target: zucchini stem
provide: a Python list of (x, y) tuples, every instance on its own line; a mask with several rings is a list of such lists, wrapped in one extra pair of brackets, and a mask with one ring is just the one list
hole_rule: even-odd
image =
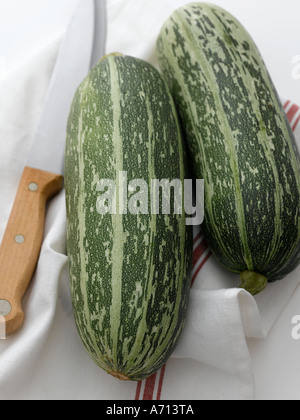
[(267, 287), (268, 281), (267, 277), (253, 271), (245, 271), (241, 273), (241, 277), (242, 283), (239, 288), (243, 288), (254, 296), (260, 293)]

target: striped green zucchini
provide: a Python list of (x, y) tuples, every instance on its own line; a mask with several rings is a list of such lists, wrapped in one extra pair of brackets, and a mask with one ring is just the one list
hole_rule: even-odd
[(267, 283), (284, 278), (299, 265), (300, 253), (300, 193), (299, 156), (294, 137), (274, 86), (259, 51), (246, 30), (232, 15), (219, 7), (203, 3), (192, 3), (174, 12), (163, 27), (157, 45), (160, 66), (169, 84), (180, 116), (193, 161), (196, 178), (205, 178), (205, 220), (203, 228), (207, 241), (218, 261), (226, 268), (235, 273), (241, 273), (243, 287), (254, 295), (265, 289)]
[[(65, 174), (67, 217), (67, 238), (70, 272), (70, 283), (75, 318), (80, 336), (88, 353), (98, 366), (119, 379), (139, 381), (147, 378), (162, 367), (171, 355), (183, 329), (189, 296), (192, 258), (192, 229), (186, 227), (184, 214), (176, 216), (172, 210), (170, 215), (159, 214), (153, 215), (145, 210), (132, 214), (124, 208), (115, 214), (100, 214), (97, 210), (101, 180), (110, 180), (115, 183), (117, 191), (117, 210), (121, 204), (119, 193), (123, 194), (119, 173), (127, 172), (128, 183), (133, 180), (145, 180), (150, 189), (151, 180), (174, 179), (185, 180), (185, 167), (181, 133), (173, 100), (166, 83), (155, 68), (141, 60), (116, 54), (103, 58), (83, 82), (75, 95), (68, 121)], [(128, 189), (128, 202), (139, 192)]]

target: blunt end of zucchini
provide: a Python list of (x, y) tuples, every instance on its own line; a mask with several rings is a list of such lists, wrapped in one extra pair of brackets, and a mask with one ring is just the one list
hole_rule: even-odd
[(118, 379), (122, 381), (128, 381), (132, 380), (130, 378), (126, 376), (121, 373), (115, 372), (109, 372), (109, 374)]
[(241, 278), (242, 282), (240, 286), (240, 288), (242, 288), (249, 292), (250, 294), (254, 296), (262, 292), (267, 287), (268, 281), (267, 277), (261, 274), (257, 273), (253, 271), (245, 271), (241, 273)]

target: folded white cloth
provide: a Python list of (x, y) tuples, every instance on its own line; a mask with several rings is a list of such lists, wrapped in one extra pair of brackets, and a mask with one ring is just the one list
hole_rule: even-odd
[[(0, 342), (0, 400), (27, 399), (63, 399), (116, 400), (153, 399), (188, 400), (255, 399), (255, 389), (246, 337), (265, 338), (299, 283), (299, 269), (283, 281), (268, 286), (266, 292), (254, 298), (244, 291), (237, 288), (239, 279), (219, 266), (207, 249), (199, 232), (195, 231), (195, 261), (191, 294), (186, 327), (176, 350), (166, 367), (146, 381), (135, 383), (121, 382), (109, 376), (94, 364), (85, 351), (78, 335), (73, 317), (68, 281), (68, 268), (66, 252), (66, 234), (65, 198), (63, 190), (49, 205), (46, 222), (45, 236), (40, 258), (34, 278), (23, 302), (26, 318), (23, 328), (15, 335)], [(30, 148), (58, 51), (60, 40), (55, 40), (32, 60), (0, 83), (0, 177), (0, 239), (2, 238), (24, 165)], [(151, 7), (150, 0), (136, 1), (110, 0), (108, 11), (108, 39), (107, 52), (118, 51), (143, 58), (155, 64), (153, 49), (156, 35), (151, 18), (142, 24), (133, 14), (131, 20), (121, 18), (126, 12), (125, 8), (143, 8), (146, 2)], [(165, 0), (164, 8), (159, 2), (157, 13), (163, 21), (175, 7), (174, 1)], [(294, 108), (293, 121), (294, 126), (300, 111)], [(300, 126), (295, 133), (300, 143)], [(287, 110), (291, 110), (291, 104), (287, 104)], [(127, 42), (130, 37), (136, 42)]]

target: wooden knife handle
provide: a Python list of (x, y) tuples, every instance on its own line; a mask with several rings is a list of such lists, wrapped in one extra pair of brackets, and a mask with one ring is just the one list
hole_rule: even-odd
[(46, 205), (47, 201), (55, 195), (62, 189), (63, 183), (63, 176), (27, 167), (24, 170), (0, 249), (0, 316), (5, 319), (6, 329), (6, 335), (12, 334), (22, 326), (24, 319), (24, 315), (21, 304), (22, 299), (33, 276), (39, 256), (43, 240), (45, 216)]

